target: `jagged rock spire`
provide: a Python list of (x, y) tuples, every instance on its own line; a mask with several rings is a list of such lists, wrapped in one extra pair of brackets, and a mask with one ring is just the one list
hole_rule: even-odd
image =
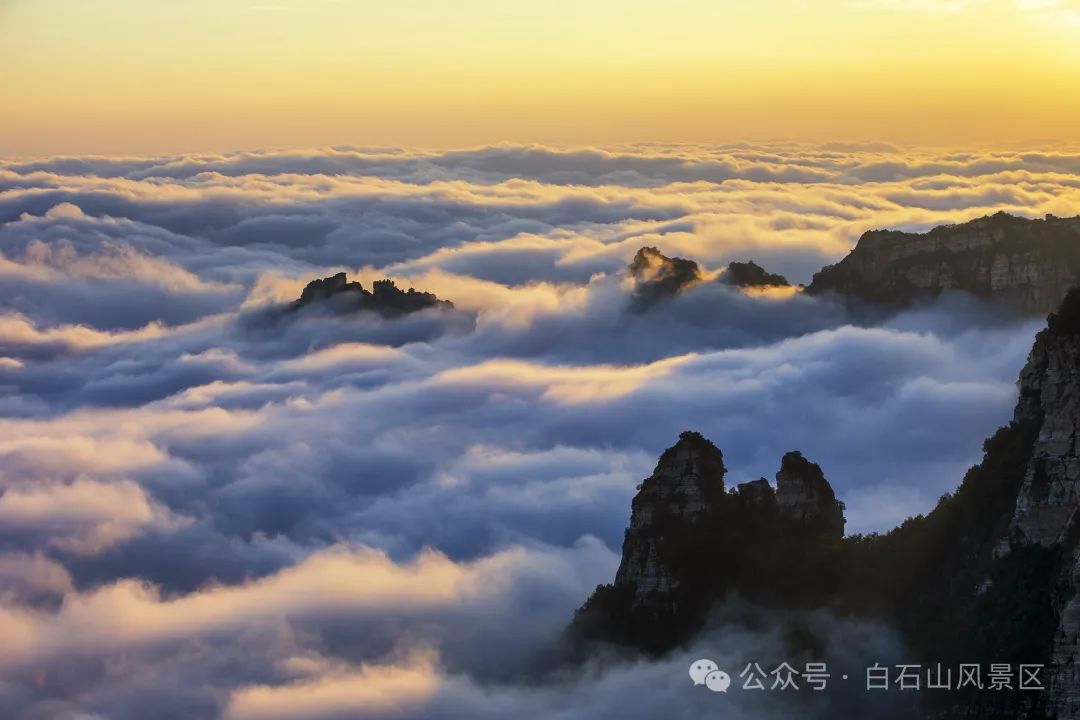
[(776, 503), (781, 513), (795, 520), (820, 527), (829, 534), (838, 538), (843, 536), (845, 521), (843, 504), (838, 501), (820, 466), (809, 461), (798, 451), (791, 451), (783, 456), (780, 470), (776, 473)]
[(1045, 313), (1055, 310), (1069, 289), (1080, 282), (1080, 255), (1075, 251), (1080, 241), (1080, 217), (1060, 218), (1050, 215), (1037, 221), (1001, 212), (960, 224), (939, 226), (924, 234), (875, 229), (864, 234), (848, 256), (816, 273), (806, 292), (813, 294), (830, 292), (888, 305), (902, 305), (952, 289), (962, 290), (984, 298), (992, 298), (1024, 312)]
[(701, 281), (704, 275), (698, 264), (692, 260), (676, 257), (667, 257), (655, 247), (642, 247), (635, 255), (628, 269), (636, 284), (632, 298), (632, 308), (641, 311), (662, 300), (676, 296), (685, 289)]
[(660, 557), (660, 546), (664, 538), (656, 529), (663, 524), (695, 522), (706, 510), (711, 498), (723, 493), (725, 468), (722, 453), (715, 445), (697, 432), (682, 432), (678, 442), (663, 453), (652, 475), (644, 480), (632, 504), (630, 524), (624, 543), (622, 560), (615, 579), (616, 584), (634, 587), (635, 604), (664, 603), (663, 596), (680, 584)]
[(1038, 334), (1027, 363), (1020, 376), (1019, 400), (1015, 413), (1016, 421), (1038, 421), (1040, 427), (1005, 542), (998, 552), (1007, 552), (1009, 545), (1037, 544), (1049, 547), (1062, 543), (1080, 518), (1080, 445), (1077, 435), (1080, 424), (1080, 290), (1073, 289), (1067, 296), (1058, 312), (1049, 316), (1047, 328)]
[(1038, 423), (1038, 431), (1008, 530), (995, 552), (999, 559), (1029, 546), (1038, 546), (1062, 553), (1062, 571), (1055, 587), (1057, 624), (1050, 651), (1048, 704), (1060, 720), (1080, 719), (1080, 548), (1076, 539), (1080, 524), (1080, 331), (1080, 288), (1068, 293), (1057, 312), (1049, 316), (1047, 328), (1038, 334), (1027, 363), (1020, 376), (1020, 395), (1015, 414), (1016, 421)]
[(309, 282), (298, 299), (291, 304), (291, 309), (296, 310), (315, 305), (323, 305), (335, 311), (342, 312), (369, 310), (388, 316), (402, 315), (430, 308), (453, 309), (452, 302), (441, 300), (433, 294), (410, 288), (406, 291), (399, 289), (391, 279), (384, 279), (375, 281), (371, 292), (367, 291), (359, 281), (348, 281), (346, 273), (340, 272), (332, 276)]
[(730, 262), (722, 278), (725, 283), (739, 287), (781, 286), (785, 287), (790, 285), (789, 281), (782, 275), (769, 272), (752, 260), (745, 262)]
[(630, 644), (660, 653), (690, 638), (704, 623), (713, 605), (733, 593), (769, 605), (797, 605), (821, 599), (822, 579), (831, 576), (822, 563), (843, 533), (843, 506), (836, 499), (820, 468), (797, 453), (787, 454), (778, 477), (784, 500), (764, 479), (742, 484), (733, 493), (725, 490), (722, 451), (697, 432), (683, 432), (678, 442), (663, 453), (652, 475), (643, 481), (632, 503), (631, 517), (622, 548), (622, 559), (613, 584), (600, 586), (575, 616), (574, 627), (582, 637)]

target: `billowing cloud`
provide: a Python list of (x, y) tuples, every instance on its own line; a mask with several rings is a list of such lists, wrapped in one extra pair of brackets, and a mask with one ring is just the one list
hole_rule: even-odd
[[(1010, 417), (1016, 378), (1041, 319), (1001, 317), (968, 297), (950, 295), (900, 314), (860, 313), (799, 291), (744, 292), (715, 280), (728, 261), (750, 259), (799, 283), (844, 254), (863, 231), (879, 226), (916, 230), (994, 212), (1074, 214), (1080, 205), (1080, 156), (1066, 149), (1021, 152), (903, 151), (886, 145), (817, 147), (779, 144), (566, 149), (505, 146), (438, 152), (349, 148), (136, 158), (68, 157), (0, 163), (0, 636), (0, 704), (13, 718), (140, 718), (149, 706), (162, 718), (524, 717), (652, 717), (676, 706), (701, 717), (717, 711), (713, 697), (687, 692), (683, 653), (659, 661), (605, 656), (567, 666), (559, 638), (575, 607), (614, 572), (635, 486), (683, 429), (698, 429), (722, 447), (732, 483), (774, 474), (783, 453), (796, 448), (821, 465), (848, 506), (849, 530), (880, 530), (931, 506), (979, 456), (982, 439)], [(284, 312), (308, 280), (343, 271), (367, 285), (384, 276), (453, 301), (456, 307), (386, 319), (370, 313)], [(640, 312), (632, 307), (636, 284), (625, 268), (642, 245), (699, 263), (701, 280)], [(732, 621), (685, 653), (776, 653), (778, 639)], [(839, 624), (835, 635), (866, 654), (900, 652), (886, 629)], [(728, 707), (731, 717), (790, 717), (785, 708), (754, 703)]]
[(142, 530), (155, 526), (165, 528), (177, 522), (164, 508), (150, 500), (140, 486), (132, 482), (100, 483), (83, 477), (70, 484), (38, 485), (6, 488), (0, 498), (0, 539), (5, 535), (31, 535), (37, 545), (78, 553), (94, 553), (130, 538)]
[(251, 686), (238, 689), (230, 698), (224, 714), (225, 718), (232, 720), (294, 720), (318, 718), (352, 718), (401, 716), (427, 703), (440, 683), (439, 678), (426, 667), (388, 667), (330, 670), (312, 679), (307, 679), (284, 686)]

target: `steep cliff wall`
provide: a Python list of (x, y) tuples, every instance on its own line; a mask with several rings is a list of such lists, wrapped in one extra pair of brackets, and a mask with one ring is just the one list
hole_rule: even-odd
[(819, 526), (825, 534), (839, 538), (843, 536), (845, 521), (842, 504), (838, 502), (831, 486), (825, 478), (820, 466), (807, 460), (797, 450), (783, 455), (780, 471), (776, 475), (776, 489), (775, 502), (780, 513), (805, 524)]
[(865, 233), (850, 254), (838, 263), (824, 268), (815, 275), (806, 292), (813, 294), (831, 292), (889, 305), (901, 305), (951, 289), (963, 290), (982, 297), (995, 299), (1024, 312), (1047, 313), (1055, 309), (1068, 290), (1080, 281), (1080, 218), (1058, 218), (1050, 216), (1042, 220), (1032, 220), (1000, 213), (962, 224), (939, 227), (925, 234), (878, 230)]
[(582, 636), (628, 644), (659, 653), (687, 640), (701, 627), (712, 604), (732, 592), (759, 603), (813, 607), (834, 587), (836, 565), (823, 562), (841, 541), (844, 526), (843, 505), (837, 501), (820, 468), (795, 452), (785, 455), (775, 489), (763, 478), (726, 491), (723, 478), (725, 473), (721, 451), (697, 432), (684, 432), (676, 444), (664, 452), (653, 474), (644, 480), (632, 504), (630, 523), (623, 542), (622, 560), (613, 584), (600, 586), (575, 617), (574, 629)]
[(665, 539), (662, 528), (666, 526), (689, 527), (696, 523), (724, 490), (725, 469), (721, 451), (697, 433), (688, 432), (681, 434), (679, 442), (662, 455), (652, 475), (643, 481), (632, 503), (630, 524), (625, 537), (622, 560), (616, 575), (615, 585), (633, 588), (632, 608), (647, 607), (657, 612), (670, 610), (671, 600), (680, 583), (669, 564), (661, 561), (661, 552)]
[(623, 549), (623, 562), (613, 584), (600, 586), (576, 615), (573, 627), (579, 637), (618, 642), (660, 653), (693, 637), (716, 602), (733, 593), (772, 608), (828, 609), (878, 618), (894, 624), (909, 642), (912, 662), (955, 664), (967, 662), (1046, 665), (1044, 693), (966, 691), (925, 696), (927, 718), (1033, 718), (1080, 719), (1080, 306), (1080, 290), (1072, 290), (1037, 338), (1019, 381), (1019, 397), (1013, 421), (985, 442), (983, 461), (969, 470), (956, 492), (946, 495), (931, 513), (913, 518), (887, 534), (843, 538), (843, 508), (819, 467), (795, 452), (784, 455), (775, 488), (763, 479), (725, 490), (721, 452), (699, 434), (686, 432), (664, 456), (635, 499)]
[(1052, 604), (1055, 626), (1049, 657), (1050, 686), (1048, 709), (1061, 720), (1080, 718), (1080, 556), (1077, 539), (1080, 532), (1080, 438), (1080, 292), (1074, 290), (1067, 297), (1060, 310), (1050, 317), (1047, 329), (1039, 334), (1020, 380), (1020, 399), (1016, 411), (1017, 420), (1037, 423), (1039, 428), (1007, 532), (996, 549), (996, 556), (1003, 562), (1015, 553), (1034, 547), (1045, 548), (1057, 557), (1056, 570), (1046, 591)]

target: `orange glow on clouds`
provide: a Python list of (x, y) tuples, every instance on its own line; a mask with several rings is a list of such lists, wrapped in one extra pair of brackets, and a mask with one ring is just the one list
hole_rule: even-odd
[(695, 142), (776, 137), (936, 143), (1002, 143), (1073, 135), (1080, 119), (1080, 99), (1074, 91), (1080, 66), (1080, 8), (1074, 0), (781, 0), (744, 3), (679, 0), (661, 5), (643, 0), (522, 2), (413, 0), (390, 4), (368, 0), (194, 0), (180, 4), (112, 0), (8, 0), (0, 5), (0, 90), (6, 100), (0, 154), (23, 155), (59, 152), (144, 152), (275, 145), (310, 146), (333, 144), (448, 146), (507, 140), (564, 144), (608, 144), (646, 140)]

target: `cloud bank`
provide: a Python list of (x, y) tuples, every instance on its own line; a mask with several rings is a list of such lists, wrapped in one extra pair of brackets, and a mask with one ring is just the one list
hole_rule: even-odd
[[(562, 150), (535, 146), (500, 146), (444, 152), (350, 148), (158, 157), (67, 157), (0, 163), (0, 636), (0, 706), (14, 718), (138, 718), (148, 706), (161, 718), (506, 717), (650, 717), (676, 706), (700, 714), (718, 711), (715, 698), (689, 692), (683, 654), (657, 662), (614, 657), (563, 665), (560, 630), (592, 588), (612, 577), (635, 486), (683, 429), (698, 429), (723, 449), (731, 483), (774, 475), (783, 453), (796, 448), (821, 465), (848, 507), (849, 531), (880, 530), (929, 507), (979, 457), (981, 440), (1010, 417), (1016, 378), (1041, 319), (998, 317), (962, 295), (868, 323), (834, 302), (790, 291), (751, 294), (710, 279), (729, 261), (751, 259), (798, 282), (844, 255), (863, 231), (880, 226), (916, 230), (996, 212), (1075, 214), (1080, 206), (1080, 156), (1061, 152), (901, 151), (890, 146), (731, 145)], [(340, 271), (369, 284), (384, 275), (455, 302), (400, 318), (281, 309), (311, 279)], [(632, 308), (635, 286), (625, 267), (642, 245), (699, 262), (706, 279), (642, 312)], [(777, 637), (730, 621), (711, 640), (731, 656), (779, 652)], [(897, 650), (885, 631), (840, 624), (834, 631), (859, 658)], [(733, 717), (790, 717), (785, 707), (731, 698), (722, 711)]]

